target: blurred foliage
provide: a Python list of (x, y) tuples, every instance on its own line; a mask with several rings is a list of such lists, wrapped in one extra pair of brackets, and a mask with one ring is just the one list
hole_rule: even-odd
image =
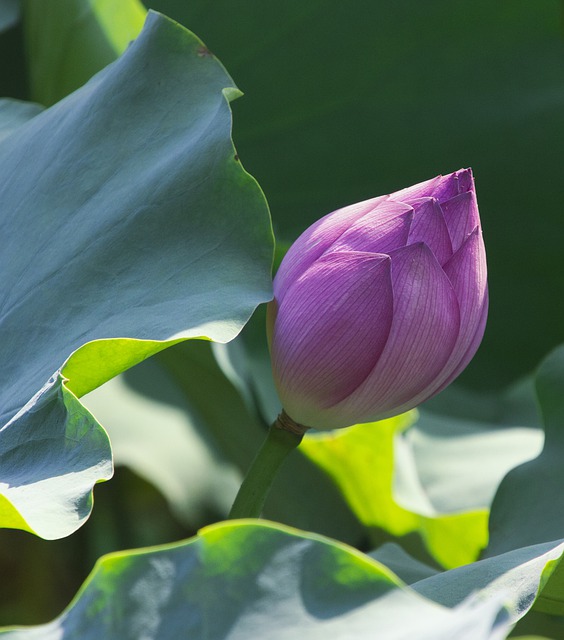
[(17, 530), (0, 529), (0, 626), (16, 624), (39, 624), (55, 617), (67, 606), (101, 555), (118, 550), (172, 542), (194, 534), (197, 527), (180, 523), (171, 513), (161, 494), (152, 486), (124, 467), (118, 467), (112, 481), (98, 486), (96, 490), (96, 508), (87, 523), (73, 535), (62, 540), (48, 541)]
[[(506, 598), (470, 596), (457, 609), (441, 606), (409, 589), (384, 566), (338, 542), (267, 521), (242, 520), (219, 523), (202, 529), (197, 537), (185, 542), (124, 554), (118, 553), (102, 558), (71, 606), (53, 623), (30, 629), (0, 630), (0, 635), (7, 640), (120, 640), (124, 638), (170, 640), (197, 638), (246, 640), (250, 637), (263, 637), (272, 640), (294, 640), (298, 638), (323, 638), (329, 632), (332, 640), (373, 640), (375, 627), (383, 638), (412, 638), (495, 640), (505, 637), (512, 625), (512, 613), (505, 604)], [(513, 605), (521, 594), (514, 590), (511, 600)]]
[[(429, 404), (430, 411), (402, 442), (420, 460), (410, 470), (424, 489), (424, 499), (439, 495), (453, 470), (438, 459), (452, 445), (462, 457), (466, 437), (514, 441), (510, 427), (529, 427), (516, 451), (490, 458), (479, 496), (493, 494), (501, 467), (538, 446), (537, 418), (528, 381), (502, 396), (492, 391), (531, 372), (546, 351), (564, 339), (564, 329), (553, 304), (564, 296), (564, 216), (560, 213), (561, 151), (564, 141), (564, 52), (562, 3), (556, 0), (477, 0), (471, 4), (436, 0), (379, 0), (361, 6), (317, 0), (206, 2), (202, 0), (153, 0), (147, 3), (196, 32), (226, 67), (246, 96), (234, 105), (234, 136), (240, 158), (266, 191), (279, 243), (291, 241), (311, 222), (333, 209), (469, 165), (474, 169), (488, 255), (491, 308), (484, 344), (460, 382), (479, 392), (452, 389)], [(119, 467), (115, 479), (96, 489), (96, 507), (90, 521), (71, 538), (49, 543), (18, 532), (0, 531), (0, 571), (4, 586), (0, 599), (0, 624), (42, 622), (60, 613), (103, 552), (173, 541), (193, 534), (198, 527), (223, 517), (237, 476), (246, 468), (274, 409), (264, 348), (248, 335), (262, 333), (262, 311), (231, 350), (210, 352), (207, 344), (173, 348), (145, 367), (128, 374), (121, 382), (147, 399), (159, 391), (150, 367), (173, 377), (183, 397), (172, 402), (182, 406), (188, 426), (178, 442), (189, 448), (193, 436), (210, 467), (211, 476), (221, 469), (226, 481), (213, 485), (205, 473), (195, 485), (170, 446), (158, 449), (160, 469), (151, 460), (151, 426), (159, 420), (147, 413), (136, 449), (124, 445), (136, 424), (103, 419), (116, 440), (116, 457), (140, 475)], [(0, 13), (0, 58), (0, 94), (48, 103), (64, 95), (119, 54), (140, 23), (137, 2), (127, 3), (134, 21), (112, 38), (112, 3), (71, 0), (52, 0), (51, 6), (67, 12), (60, 25), (52, 11), (50, 26), (41, 20), (40, 0), (22, 1), (25, 28), (14, 20), (16, 2), (6, 0), (7, 13)], [(372, 540), (386, 540), (386, 533), (368, 534), (357, 518), (362, 509), (348, 504), (339, 471), (312, 455), (294, 455), (276, 484), (266, 509), (270, 516), (298, 526), (318, 530), (368, 550)], [(495, 500), (490, 556), (526, 544), (560, 537), (561, 515), (551, 521), (538, 515), (519, 533), (524, 511), (532, 506), (549, 512), (560, 485), (559, 435), (551, 421), (550, 439), (539, 461), (526, 463), (508, 475)], [(70, 35), (76, 36), (71, 10), (85, 6), (88, 38), (73, 37), (74, 59), (84, 61), (79, 70), (53, 65), (42, 54), (53, 44), (44, 31), (65, 24)], [(541, 633), (556, 640), (564, 634), (562, 618), (544, 610), (531, 612), (518, 623), (513, 635)], [(432, 559), (407, 536), (399, 541), (416, 557), (405, 561), (409, 571)], [(456, 437), (444, 436), (440, 414), (457, 415)], [(541, 471), (554, 487), (536, 504)], [(549, 587), (560, 589), (560, 570), (547, 579)], [(296, 508), (292, 483), (300, 484), (301, 507)], [(470, 491), (455, 496), (465, 508)], [(395, 499), (409, 495), (391, 487)], [(222, 403), (213, 402), (220, 387)], [(515, 504), (515, 491), (524, 498)], [(228, 425), (230, 410), (237, 415)]]
[(564, 298), (564, 253), (561, 248), (564, 220), (561, 210), (561, 150), (564, 145), (564, 104), (562, 3), (555, 0), (476, 0), (470, 3), (445, 0), (383, 0), (355, 5), (324, 0), (209, 2), (202, 0), (150, 0), (147, 5), (168, 14), (196, 32), (227, 67), (245, 96), (235, 107), (235, 141), (246, 168), (258, 179), (269, 201), (277, 238), (293, 239), (313, 221), (336, 208), (468, 166), (473, 166), (488, 256), (491, 308), (484, 343), (461, 380), (466, 384), (485, 389), (499, 388), (530, 372), (542, 355), (564, 339), (562, 321), (553, 311), (554, 300)]
[[(171, 16), (198, 34), (229, 70), (247, 96), (235, 106), (235, 140), (244, 165), (259, 180), (269, 200), (277, 238), (291, 240), (318, 217), (336, 208), (470, 165), (474, 170), (488, 254), (491, 308), (484, 343), (461, 380), (477, 388), (501, 387), (530, 371), (544, 353), (564, 339), (563, 327), (552, 310), (553, 300), (564, 297), (564, 256), (558, 243), (564, 232), (564, 217), (560, 212), (560, 150), (564, 143), (564, 85), (561, 71), (564, 58), (562, 3), (556, 0), (478, 0), (470, 4), (436, 0), (378, 0), (355, 11), (338, 2), (288, 0), (282, 4), (273, 1), (241, 0), (236, 3), (175, 0), (153, 0), (146, 5)], [(30, 98), (29, 81), (23, 69), (24, 50), (33, 51), (38, 42), (30, 31), (26, 47), (20, 24), (0, 34), (0, 54), (11, 63), (0, 68), (0, 94)], [(100, 38), (97, 53), (89, 58), (89, 73), (109, 62), (107, 39)], [(40, 72), (41, 58), (30, 62), (31, 76)], [(26, 0), (32, 19), (39, 1)], [(126, 42), (117, 26), (113, 42)], [(131, 12), (138, 24), (138, 9), (128, 0)]]
[(3, 337), (0, 370), (1, 447), (0, 526), (21, 528), (51, 539), (69, 535), (90, 515), (92, 484), (111, 476), (111, 450), (105, 433), (76, 399), (126, 369), (173, 344), (186, 339), (231, 340), (237, 335), (259, 303), (270, 300), (272, 288), (270, 276), (274, 243), (267, 204), (258, 184), (238, 163), (231, 139), (231, 113), (227, 99), (239, 95), (218, 60), (202, 54), (202, 41), (173, 21), (153, 12), (140, 36), (124, 55), (68, 98), (37, 115), (26, 108), (27, 121), (1, 108), (0, 117), (7, 116), (13, 131), (0, 140), (0, 232), (3, 242), (0, 264), (3, 280), (1, 324)]
[[(51, 0), (47, 3), (36, 0), (22, 0), (30, 91), (30, 98), (47, 106), (53, 104), (84, 84), (98, 71), (115, 60), (138, 35), (144, 23), (146, 12), (140, 0), (90, 0), (84, 3), (73, 0)], [(65, 43), (63, 47), (52, 46), (57, 41)]]

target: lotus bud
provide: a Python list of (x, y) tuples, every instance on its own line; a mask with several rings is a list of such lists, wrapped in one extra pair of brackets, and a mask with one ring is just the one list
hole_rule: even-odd
[(331, 212), (305, 231), (289, 249), (274, 280), (274, 298), (268, 309), (268, 336), (275, 383), (286, 414), (299, 425), (324, 430), (387, 418), (411, 409), (441, 391), (461, 373), (476, 352), (485, 330), (488, 304), (486, 259), (472, 172), (468, 169), (432, 179), (387, 196), (372, 199)]

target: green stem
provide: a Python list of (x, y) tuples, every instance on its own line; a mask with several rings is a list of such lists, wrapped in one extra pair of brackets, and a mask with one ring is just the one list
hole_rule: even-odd
[(242, 518), (258, 518), (260, 514), (274, 479), (278, 470), (290, 452), (298, 446), (303, 438), (303, 434), (298, 434), (276, 427), (275, 424), (271, 426), (266, 439), (251, 465), (235, 499), (229, 515), (229, 519)]

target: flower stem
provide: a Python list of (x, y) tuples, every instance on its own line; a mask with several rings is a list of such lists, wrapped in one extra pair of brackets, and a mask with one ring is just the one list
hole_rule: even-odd
[(258, 452), (247, 473), (236, 497), (228, 517), (229, 519), (242, 518), (258, 518), (260, 514), (274, 479), (278, 470), (288, 455), (300, 444), (305, 430), (301, 433), (283, 428), (280, 416), (270, 428), (266, 439)]

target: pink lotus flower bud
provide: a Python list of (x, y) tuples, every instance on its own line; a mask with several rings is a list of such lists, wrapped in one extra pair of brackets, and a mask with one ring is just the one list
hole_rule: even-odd
[(274, 299), (269, 306), (268, 332), (274, 378), (284, 410), (295, 422), (318, 429), (330, 429), (387, 418), (410, 409), (438, 393), (461, 373), (476, 352), (485, 330), (488, 302), (486, 260), (472, 173), (469, 168), (433, 179), (392, 194), (345, 207), (326, 216), (305, 231), (287, 252), (274, 281)]

